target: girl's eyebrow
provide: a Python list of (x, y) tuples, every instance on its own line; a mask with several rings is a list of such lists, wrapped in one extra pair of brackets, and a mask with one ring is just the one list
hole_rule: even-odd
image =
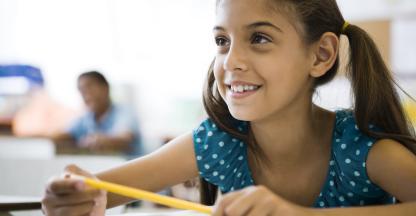
[(260, 22), (256, 22), (248, 25), (247, 28), (250, 29), (251, 29), (263, 26), (274, 28), (277, 31), (283, 33), (283, 32), (280, 28), (275, 25), (272, 24), (272, 23), (265, 21), (258, 21)]
[[(247, 29), (251, 29), (263, 26), (270, 27), (274, 29), (279, 32), (283, 33), (283, 31), (278, 27), (269, 22), (265, 21), (258, 21), (260, 22), (255, 22), (246, 26)], [(225, 31), (225, 28), (220, 26), (214, 26), (213, 31)]]

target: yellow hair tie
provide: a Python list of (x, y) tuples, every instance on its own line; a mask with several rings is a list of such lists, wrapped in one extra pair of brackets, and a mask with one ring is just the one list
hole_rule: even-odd
[(346, 29), (349, 25), (350, 24), (346, 21), (345, 21), (341, 30), (341, 33), (344, 33)]

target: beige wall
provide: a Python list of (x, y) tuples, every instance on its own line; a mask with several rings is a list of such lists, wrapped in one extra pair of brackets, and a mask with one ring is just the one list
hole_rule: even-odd
[[(391, 20), (374, 20), (370, 21), (360, 22), (351, 23), (358, 26), (365, 30), (368, 34), (372, 37), (380, 51), (383, 58), (387, 65), (390, 67), (391, 63), (391, 45), (390, 41), (391, 33), (390, 31), (391, 27)], [(341, 72), (345, 71), (343, 69), (348, 61), (348, 44), (345, 36), (342, 36), (341, 41), (340, 51), (341, 65)]]

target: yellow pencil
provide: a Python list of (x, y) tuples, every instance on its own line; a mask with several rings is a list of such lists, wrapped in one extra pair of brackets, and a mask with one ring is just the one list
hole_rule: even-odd
[(83, 180), (88, 186), (99, 189), (103, 189), (110, 192), (128, 197), (145, 200), (161, 204), (175, 208), (189, 210), (193, 210), (199, 212), (208, 214), (212, 214), (212, 209), (208, 206), (203, 205), (178, 199), (146, 191), (125, 186), (113, 183), (107, 182), (86, 177), (77, 175), (71, 174), (71, 178), (75, 178)]

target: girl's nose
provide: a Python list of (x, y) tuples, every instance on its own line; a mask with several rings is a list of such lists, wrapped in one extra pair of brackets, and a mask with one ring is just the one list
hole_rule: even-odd
[(225, 57), (224, 64), (224, 69), (227, 71), (237, 72), (238, 71), (246, 71), (248, 68), (246, 58), (246, 51), (240, 46), (233, 44), (232, 43), (227, 54)]

